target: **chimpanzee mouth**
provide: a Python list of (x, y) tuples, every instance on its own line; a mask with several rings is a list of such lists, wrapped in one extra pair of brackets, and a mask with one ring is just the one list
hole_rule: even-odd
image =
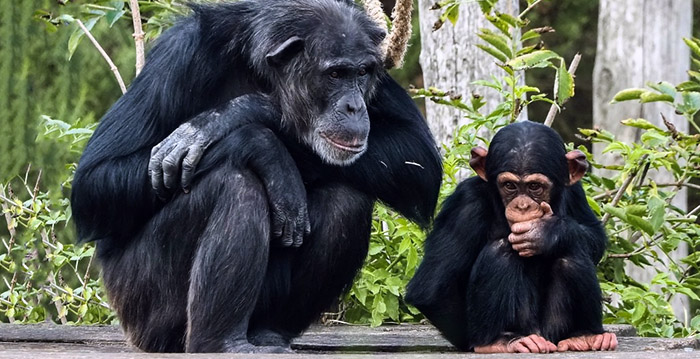
[(320, 133), (321, 137), (333, 146), (339, 149), (347, 152), (351, 152), (357, 154), (364, 152), (366, 149), (366, 141), (358, 141), (354, 143), (349, 143), (335, 139), (329, 136), (324, 133)]

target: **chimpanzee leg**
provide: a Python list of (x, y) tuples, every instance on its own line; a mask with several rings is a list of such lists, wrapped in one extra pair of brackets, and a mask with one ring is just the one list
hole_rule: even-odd
[(269, 250), (269, 226), (268, 201), (263, 187), (251, 172), (238, 170), (227, 164), (222, 164), (204, 175), (195, 183), (190, 194), (178, 194), (156, 214), (136, 238), (124, 247), (100, 245), (100, 257), (103, 263), (105, 284), (113, 304), (131, 341), (140, 348), (147, 351), (175, 352), (180, 351), (260, 351), (248, 343), (246, 336), (249, 317), (253, 311), (264, 276)]
[(220, 182), (219, 193), (223, 200), (218, 201), (203, 233), (200, 238), (198, 247), (194, 257), (190, 279), (187, 313), (188, 319), (187, 352), (248, 352), (257, 350), (247, 340), (248, 322), (255, 306), (267, 264), (270, 237), (269, 228), (268, 201), (264, 190), (258, 180), (251, 172), (226, 173), (215, 181)]
[(596, 268), (588, 258), (564, 257), (555, 260), (550, 271), (551, 275), (548, 287), (546, 302), (542, 318), (543, 335), (551, 341), (555, 343), (570, 337), (588, 334), (599, 334), (603, 332), (602, 321), (602, 303), (601, 292), (596, 275)]
[(466, 324), (471, 343), (476, 347), (493, 344), (499, 340), (539, 333), (537, 325), (538, 301), (538, 294), (535, 279), (530, 266), (511, 247), (507, 240), (503, 239), (488, 244), (484, 248), (477, 259), (471, 272), (467, 292), (467, 304), (466, 308), (468, 320)]
[(340, 184), (327, 184), (322, 187), (310, 190), (308, 194), (309, 217), (311, 222), (311, 232), (300, 248), (272, 248), (267, 276), (251, 325), (249, 336), (251, 342), (261, 345), (288, 345), (290, 338), (297, 336), (313, 322), (318, 320), (322, 311), (328, 309), (344, 290), (350, 286), (358, 270), (362, 265), (367, 253), (371, 226), (371, 217), (374, 200), (351, 188)]

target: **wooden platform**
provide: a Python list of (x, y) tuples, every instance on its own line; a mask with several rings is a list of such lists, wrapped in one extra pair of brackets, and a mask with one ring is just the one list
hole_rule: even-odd
[[(373, 328), (354, 326), (312, 327), (301, 337), (294, 341), (292, 347), (298, 354), (273, 355), (269, 354), (259, 356), (222, 354), (191, 355), (181, 354), (150, 354), (140, 352), (126, 343), (120, 328), (113, 326), (77, 326), (0, 324), (0, 358), (39, 358), (43, 359), (84, 358), (94, 359), (103, 358), (164, 358), (188, 356), (226, 358), (272, 357), (276, 358), (333, 357), (361, 358), (381, 356), (385, 358), (472, 358), (485, 356), (471, 353), (457, 353), (451, 345), (441, 337), (433, 327), (417, 325), (404, 325)], [(612, 326), (607, 328), (618, 334), (620, 346), (618, 352), (564, 353), (551, 354), (547, 357), (568, 358), (646, 358), (652, 359), (700, 358), (700, 340), (691, 338), (677, 339), (645, 338), (634, 337), (634, 330), (626, 326)], [(530, 356), (512, 354), (491, 356), (501, 358), (522, 358)]]

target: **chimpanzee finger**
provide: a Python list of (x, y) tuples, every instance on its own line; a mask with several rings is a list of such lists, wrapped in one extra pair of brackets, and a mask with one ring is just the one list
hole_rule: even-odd
[(566, 340), (562, 340), (564, 341), (560, 341), (557, 345), (557, 351), (562, 352), (568, 351), (569, 349), (569, 342)]
[(519, 251), (518, 252), (519, 256), (524, 257), (531, 257), (535, 255), (536, 254), (534, 250), (526, 249), (527, 250)]
[(511, 233), (508, 237), (508, 241), (513, 245), (514, 245), (525, 242), (527, 238), (526, 236), (520, 234)]
[(510, 228), (512, 233), (519, 234), (525, 233), (529, 231), (532, 227), (534, 223), (534, 221), (525, 221), (527, 222), (522, 222), (514, 223)]
[(297, 218), (296, 225), (292, 247), (300, 247), (303, 242), (303, 237), (307, 234), (306, 230), (309, 225), (308, 222), (308, 216), (307, 211), (305, 207), (304, 207), (300, 209), (300, 212)]
[(169, 152), (167, 156), (163, 160), (163, 181), (166, 188), (172, 190), (178, 186), (177, 182), (180, 177), (178, 175), (181, 168), (182, 159), (186, 156), (188, 148), (180, 144), (179, 143), (173, 150)]
[(162, 162), (163, 152), (157, 151), (151, 158), (149, 162), (149, 176), (151, 181), (151, 185), (156, 194), (160, 199), (165, 200), (167, 197), (167, 191), (163, 184), (163, 174), (161, 164)]
[(541, 209), (542, 209), (543, 213), (542, 217), (548, 217), (554, 214), (553, 213), (551, 206), (546, 202), (542, 202), (540, 205)]
[(200, 161), (205, 149), (203, 146), (195, 145), (191, 145), (188, 149), (187, 154), (182, 162), (182, 166), (181, 187), (185, 193), (189, 193), (191, 186), (192, 178), (195, 172), (196, 167), (199, 162)]
[(522, 342), (518, 341), (513, 344), (512, 347), (513, 352), (518, 353), (530, 353), (530, 351)]
[(520, 340), (520, 342), (525, 346), (526, 346), (530, 353), (538, 353), (540, 352), (539, 348), (532, 338), (530, 337), (525, 337)]
[(550, 351), (549, 348), (548, 341), (544, 338), (538, 335), (530, 335), (530, 337), (535, 343), (539, 349), (539, 353), (547, 353)]
[(604, 339), (604, 335), (596, 335), (593, 339), (592, 344), (590, 344), (592, 350), (601, 350), (603, 345)]
[(601, 336), (603, 337), (601, 346), (600, 350), (608, 351), (609, 350), (614, 350), (616, 346), (616, 337), (614, 333), (603, 333)]
[(304, 215), (304, 220), (303, 220), (305, 225), (304, 232), (305, 235), (309, 235), (311, 232), (311, 227), (310, 220), (308, 212), (308, 210), (305, 206), (303, 211)]
[(547, 341), (546, 343), (548, 351), (549, 352), (556, 352), (557, 350), (557, 344), (556, 346), (553, 342)]
[(610, 344), (607, 350), (616, 350), (618, 343), (617, 339), (616, 334), (612, 333), (607, 333), (610, 337)]
[(295, 225), (293, 221), (289, 220), (286, 220), (284, 224), (284, 231), (281, 238), (281, 244), (285, 247), (289, 247), (293, 245), (294, 241), (294, 235), (295, 231), (294, 230)]

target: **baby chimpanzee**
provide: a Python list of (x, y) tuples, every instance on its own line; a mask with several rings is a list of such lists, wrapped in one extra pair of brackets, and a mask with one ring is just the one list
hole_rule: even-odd
[(576, 150), (566, 153), (562, 139), (555, 131), (543, 125), (531, 122), (507, 125), (496, 134), (488, 151), (481, 147), (473, 148), (470, 164), (478, 176), (465, 180), (445, 202), (426, 241), (425, 258), (408, 287), (407, 300), (421, 310), (451, 343), (461, 350), (473, 350), (477, 352), (545, 352), (572, 350), (614, 350), (617, 345), (616, 335), (603, 331), (601, 293), (596, 274), (596, 265), (602, 257), (607, 241), (603, 227), (588, 205), (580, 180), (589, 167), (584, 154)]

